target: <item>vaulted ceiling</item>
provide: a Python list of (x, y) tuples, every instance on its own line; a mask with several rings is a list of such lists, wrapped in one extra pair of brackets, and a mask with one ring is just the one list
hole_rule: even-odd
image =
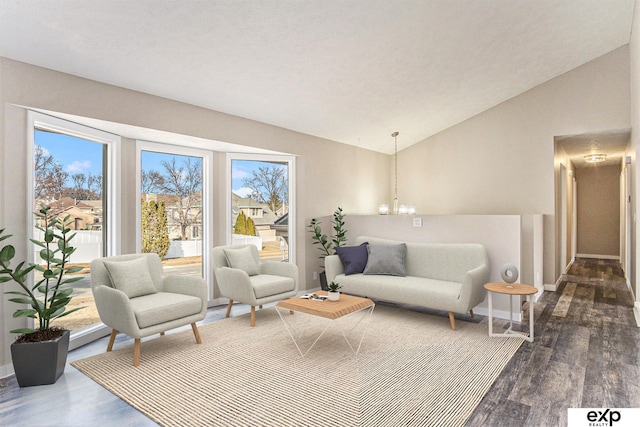
[(309, 134), (386, 153), (393, 152), (392, 131), (399, 131), (398, 148), (405, 148), (542, 83), (628, 43), (635, 0), (475, 0), (215, 0), (203, 1), (141, 0), (123, 1), (101, 0), (0, 0), (0, 56), (127, 88), (153, 94)]

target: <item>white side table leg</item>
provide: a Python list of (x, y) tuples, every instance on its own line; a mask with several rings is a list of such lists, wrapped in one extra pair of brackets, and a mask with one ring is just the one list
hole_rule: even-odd
[(493, 332), (492, 307), (492, 293), (490, 290), (488, 293), (488, 305), (489, 325), (489, 336), (491, 337), (493, 336)]
[(529, 315), (530, 331), (530, 335), (528, 341), (533, 342), (534, 340), (534, 310), (533, 295), (528, 295), (529, 303), (529, 311), (530, 311)]

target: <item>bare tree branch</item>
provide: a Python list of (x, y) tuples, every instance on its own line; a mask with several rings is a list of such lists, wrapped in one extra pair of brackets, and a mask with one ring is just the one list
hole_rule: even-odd
[(160, 162), (165, 170), (163, 181), (159, 186), (163, 193), (177, 196), (175, 215), (178, 217), (174, 218), (179, 223), (182, 240), (187, 240), (187, 230), (193, 224), (200, 224), (202, 212), (201, 205), (202, 177), (202, 164), (200, 159), (191, 157), (187, 157), (178, 165), (175, 156), (169, 161)]
[(141, 188), (142, 194), (147, 194), (160, 192), (164, 183), (164, 178), (161, 173), (155, 170), (150, 170), (148, 171), (142, 171), (141, 184)]
[(260, 166), (257, 171), (254, 170), (251, 177), (243, 178), (243, 186), (252, 189), (251, 199), (267, 204), (274, 213), (283, 205), (283, 197), (288, 199), (288, 179), (285, 168), (281, 167), (276, 167)]
[(35, 174), (34, 187), (34, 194), (36, 202), (57, 200), (62, 197), (65, 182), (69, 174), (64, 169), (63, 165), (59, 162), (51, 155), (47, 154), (44, 148), (39, 145), (35, 145), (34, 156), (34, 170)]

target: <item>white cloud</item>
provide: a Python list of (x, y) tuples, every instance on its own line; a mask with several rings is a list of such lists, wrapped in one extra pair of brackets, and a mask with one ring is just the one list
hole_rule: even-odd
[(243, 179), (251, 175), (250, 174), (250, 173), (246, 171), (235, 168), (233, 168), (232, 172), (232, 176), (234, 180), (239, 179)]
[(250, 188), (246, 187), (242, 187), (238, 189), (234, 189), (233, 192), (234, 193), (239, 196), (245, 198), (243, 197), (247, 197), (252, 194), (252, 190)]
[(72, 173), (79, 173), (83, 172), (83, 171), (91, 168), (91, 161), (85, 160), (87, 161), (76, 161), (66, 166), (66, 171)]

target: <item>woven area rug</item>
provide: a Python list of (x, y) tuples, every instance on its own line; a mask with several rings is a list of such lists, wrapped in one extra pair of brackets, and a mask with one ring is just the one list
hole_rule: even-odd
[[(523, 341), (515, 338), (489, 338), (486, 325), (457, 321), (457, 331), (450, 330), (449, 319), (378, 304), (373, 314), (359, 354), (353, 354), (336, 324), (331, 325), (325, 334), (304, 358), (298, 352), (274, 307), (257, 312), (257, 327), (250, 328), (248, 315), (227, 319), (200, 327), (203, 344), (196, 345), (191, 330), (143, 341), (140, 367), (133, 368), (131, 347), (76, 361), (72, 365), (161, 425), (178, 426), (462, 426)], [(325, 320), (298, 313), (290, 315), (286, 317), (297, 327), (307, 326), (301, 345), (304, 351), (322, 329)], [(343, 326), (359, 325), (348, 336), (356, 343), (364, 325), (355, 314), (345, 318)]]

